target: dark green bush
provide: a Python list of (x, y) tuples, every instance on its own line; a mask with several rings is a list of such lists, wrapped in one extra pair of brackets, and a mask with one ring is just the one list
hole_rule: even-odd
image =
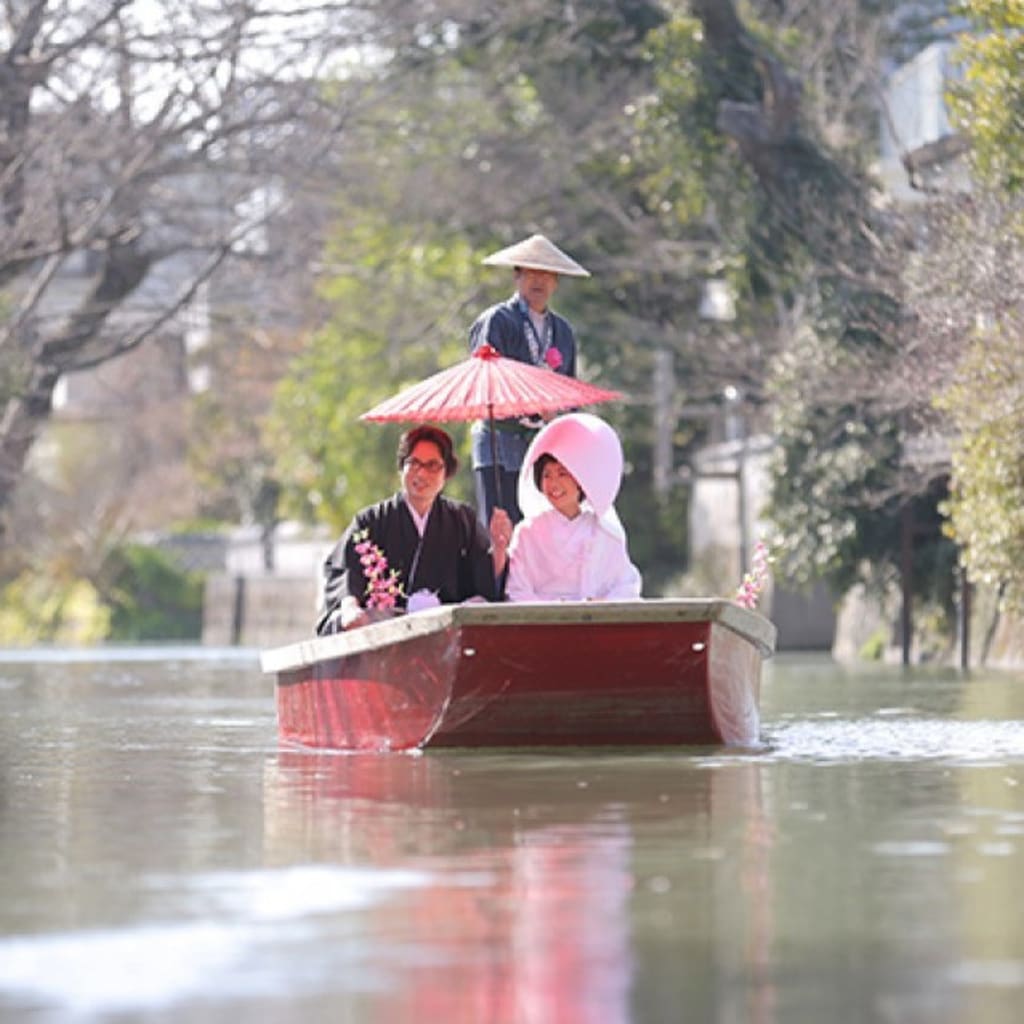
[(114, 549), (104, 564), (100, 592), (111, 613), (109, 640), (124, 642), (175, 640), (200, 640), (202, 628), (203, 578), (201, 573), (182, 570), (168, 555), (158, 549), (136, 544), (126, 544)]

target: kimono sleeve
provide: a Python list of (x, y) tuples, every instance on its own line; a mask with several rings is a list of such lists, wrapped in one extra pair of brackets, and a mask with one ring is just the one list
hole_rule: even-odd
[(494, 571), (490, 538), (473, 508), (464, 505), (460, 511), (461, 524), (466, 543), (461, 553), (462, 601), (474, 597), (482, 597), (488, 601), (494, 601), (498, 596), (498, 586)]
[(535, 528), (536, 520), (524, 520), (516, 525), (508, 554), (509, 563), (506, 589), (508, 601), (523, 602), (543, 600), (538, 591), (540, 582), (544, 577), (543, 569), (544, 557), (543, 546)]
[(574, 330), (571, 324), (559, 315), (555, 321), (554, 343), (564, 361), (557, 372), (574, 379), (577, 375), (577, 347)]
[(489, 344), (500, 354), (507, 357), (522, 360), (524, 343), (521, 329), (514, 318), (504, 306), (498, 305), (484, 312), (471, 326), (469, 336), (469, 348), (472, 353), (485, 343)]
[(592, 588), (593, 597), (605, 600), (630, 600), (637, 599), (641, 596), (642, 580), (638, 568), (630, 561), (625, 541), (617, 537), (611, 536), (603, 530), (598, 530), (598, 541), (594, 546), (590, 570), (594, 577)]
[(355, 550), (355, 535), (366, 527), (357, 517), (352, 522), (325, 560), (323, 567), (323, 591), (319, 618), (316, 625), (316, 634), (323, 635), (339, 631), (341, 626), (335, 619), (345, 597), (354, 595), (362, 606), (367, 585), (358, 554)]

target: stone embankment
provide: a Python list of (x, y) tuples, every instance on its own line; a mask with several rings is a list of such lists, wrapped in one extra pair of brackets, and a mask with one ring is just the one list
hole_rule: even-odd
[(234, 575), (219, 573), (207, 576), (204, 603), (203, 644), (209, 646), (242, 646), (260, 648), (280, 646), (310, 637), (313, 633), (318, 596), (317, 580), (312, 577), (287, 577), (272, 575)]

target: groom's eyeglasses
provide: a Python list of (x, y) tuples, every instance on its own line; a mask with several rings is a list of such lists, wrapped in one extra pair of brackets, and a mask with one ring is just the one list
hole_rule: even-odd
[(418, 470), (423, 470), (434, 476), (444, 470), (445, 466), (444, 462), (437, 460), (422, 461), (414, 457), (410, 457), (404, 460), (405, 468), (411, 471)]

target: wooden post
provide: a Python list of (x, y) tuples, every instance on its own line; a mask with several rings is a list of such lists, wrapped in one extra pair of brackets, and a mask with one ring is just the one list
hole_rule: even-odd
[(676, 419), (674, 414), (675, 388), (673, 358), (671, 351), (659, 348), (654, 354), (654, 365), (652, 387), (654, 406), (653, 485), (656, 496), (664, 497), (670, 490), (673, 472), (673, 441), (676, 425)]
[(234, 599), (231, 626), (231, 644), (235, 646), (240, 644), (244, 629), (245, 611), (245, 601), (246, 580), (243, 574), (235, 577)]
[(746, 459), (747, 440), (744, 422), (743, 429), (739, 441), (736, 478), (737, 486), (737, 511), (739, 531), (738, 540), (739, 564), (739, 573), (738, 578), (742, 579), (749, 567), (748, 562), (749, 555), (748, 518)]
[(910, 665), (913, 624), (912, 615), (913, 546), (914, 521), (912, 508), (909, 502), (902, 507), (900, 514), (900, 579), (902, 599), (901, 617), (902, 647), (902, 664), (906, 666)]
[(960, 669), (967, 672), (970, 667), (970, 631), (972, 586), (967, 576), (966, 571), (962, 569), (960, 579), (960, 605), (959, 609), (960, 645)]

